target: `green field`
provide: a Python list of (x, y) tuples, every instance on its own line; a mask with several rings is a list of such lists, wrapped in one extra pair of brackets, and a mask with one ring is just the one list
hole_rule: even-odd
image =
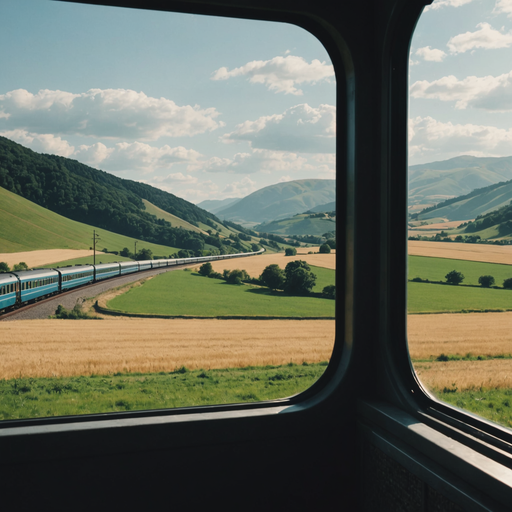
[(408, 313), (431, 312), (456, 312), (474, 310), (501, 310), (512, 309), (512, 290), (458, 286), (437, 284), (408, 282)]
[(54, 378), (27, 378), (0, 380), (0, 420), (101, 413), (121, 411), (170, 408), (248, 402), (276, 399), (294, 395), (307, 389), (324, 373), (327, 362), (314, 364), (256, 367), (216, 370), (200, 370), (192, 371), (182, 368), (169, 373), (163, 372), (156, 374), (120, 374), (101, 376)]
[(171, 223), (172, 227), (181, 227), (181, 228), (200, 233), (205, 233), (205, 231), (200, 228), (195, 226), (184, 220), (159, 208), (148, 201), (142, 198), (142, 202), (144, 203), (146, 211), (160, 219), (164, 220)]
[(108, 302), (108, 308), (125, 313), (207, 317), (228, 316), (317, 317), (334, 317), (335, 301), (316, 297), (308, 297), (286, 296), (283, 292), (271, 293), (267, 288), (248, 285), (231, 285), (222, 280), (207, 278), (195, 273), (177, 270), (157, 276), (147, 281), (140, 287), (134, 288)]
[(462, 272), (465, 278), (462, 284), (469, 284), (478, 285), (478, 278), (483, 275), (492, 275), (495, 279), (495, 284), (501, 286), (504, 280), (512, 277), (512, 261), (510, 265), (475, 262), (470, 261), (430, 257), (416, 256), (409, 256), (408, 261), (408, 276), (410, 280), (416, 277), (433, 281), (446, 281), (445, 277), (448, 272), (455, 270)]
[(335, 270), (314, 266), (310, 266), (311, 270), (317, 277), (315, 285), (312, 291), (316, 293), (321, 293), (324, 287), (330, 285), (335, 285)]
[[(89, 249), (92, 245), (93, 229), (101, 236), (97, 245), (97, 249), (122, 250), (125, 246), (133, 250), (136, 239), (124, 236), (71, 220), (52, 212), (0, 187), (0, 253), (10, 253), (37, 250), (52, 249)], [(168, 256), (179, 249), (150, 243), (138, 240), (138, 251), (144, 247), (152, 250), (154, 255)]]

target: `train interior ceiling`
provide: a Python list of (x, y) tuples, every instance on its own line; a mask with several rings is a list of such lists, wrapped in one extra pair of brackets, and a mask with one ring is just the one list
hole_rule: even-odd
[(512, 502), (512, 432), (434, 400), (421, 386), (411, 368), (406, 342), (406, 239), (407, 119), (409, 43), (425, 2), (410, 0), (327, 1), (247, 0), (118, 1), (85, 3), (277, 21), (299, 25), (317, 37), (329, 52), (337, 75), (337, 186), (338, 218), (337, 285), (343, 289), (336, 303), (336, 344), (326, 373), (311, 389), (296, 397), (268, 402), (170, 410), (105, 414), (91, 417), (2, 422), (0, 426), (0, 501), (2, 510), (149, 510), (184, 507), (190, 510), (267, 510), (428, 511), (509, 510)]

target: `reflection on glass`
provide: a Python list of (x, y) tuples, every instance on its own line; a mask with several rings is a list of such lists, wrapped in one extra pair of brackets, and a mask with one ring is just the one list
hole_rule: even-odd
[(11, 50), (0, 55), (0, 302), (0, 420), (265, 400), (293, 395), (310, 387), (325, 370), (334, 344), (336, 217), (335, 192), (335, 84), (333, 67), (323, 46), (310, 33), (291, 25), (32, 0), (26, 2), (4, 1), (0, 8), (0, 45)]
[(456, 5), (443, 2), (435, 3), (425, 9), (413, 38), (410, 59), (409, 182), (408, 336), (410, 355), (416, 372), (423, 385), (441, 400), (512, 428), (512, 246), (512, 167), (510, 83), (511, 44), (505, 41), (512, 28), (512, 14), (503, 2), (485, 2)]

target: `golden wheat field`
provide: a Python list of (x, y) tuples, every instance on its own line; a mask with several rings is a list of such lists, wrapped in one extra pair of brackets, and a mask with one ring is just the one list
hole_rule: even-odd
[(0, 262), (6, 262), (10, 267), (21, 262), (25, 262), (30, 268), (62, 261), (89, 256), (93, 254), (92, 250), (55, 249), (46, 250), (32, 251), (13, 253), (0, 253)]
[(257, 277), (262, 273), (265, 267), (271, 264), (278, 264), (283, 270), (288, 263), (298, 259), (306, 261), (308, 264), (329, 269), (335, 269), (335, 251), (328, 254), (307, 254), (308, 251), (318, 251), (318, 248), (297, 249), (297, 255), (292, 257), (283, 255), (285, 253), (262, 254), (262, 255), (212, 262), (213, 269), (217, 272), (222, 272), (224, 268), (229, 270), (236, 269), (245, 269), (251, 277)]
[(486, 244), (481, 245), (450, 242), (408, 241), (408, 255), (425, 256), (483, 262), (508, 264), (512, 264), (512, 246), (502, 246)]
[(192, 369), (243, 367), (253, 365), (277, 365), (289, 363), (316, 362), (329, 360), (334, 344), (335, 322), (331, 320), (321, 321), (280, 320), (258, 321), (236, 320), (192, 320), (130, 319), (124, 318), (103, 320), (33, 320), (0, 322), (0, 378), (89, 375), (122, 372), (148, 372), (171, 371), (182, 366)]
[[(468, 354), (475, 356), (496, 356), (512, 354), (512, 312), (495, 313), (450, 314), (428, 315), (408, 315), (408, 338), (410, 355), (413, 360), (434, 358), (442, 354), (464, 356)], [(414, 362), (414, 367), (421, 382), (428, 388), (436, 387), (438, 388), (451, 387), (454, 383), (460, 390), (482, 386), (489, 387), (503, 387), (512, 388), (512, 359), (497, 360), (430, 362), (426, 363)]]

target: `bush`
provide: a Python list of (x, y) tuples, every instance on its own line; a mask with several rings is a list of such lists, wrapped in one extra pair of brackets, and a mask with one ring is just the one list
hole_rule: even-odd
[(329, 285), (325, 287), (324, 287), (322, 291), (322, 295), (329, 299), (335, 299), (336, 297), (336, 289), (335, 285)]
[(245, 270), (235, 269), (229, 272), (227, 276), (226, 280), (228, 284), (232, 284), (241, 285), (243, 281), (249, 278), (249, 276)]
[(494, 285), (495, 281), (494, 277), (489, 275), (485, 275), (479, 277), (478, 281), (481, 286), (484, 287), (488, 288)]
[(336, 240), (331, 238), (327, 240), (326, 243), (332, 249), (336, 249)]
[(200, 275), (207, 276), (211, 276), (209, 275), (213, 272), (213, 268), (211, 263), (209, 262), (207, 262), (200, 266), (199, 271), (198, 271)]
[(259, 280), (266, 286), (273, 291), (279, 289), (283, 289), (285, 281), (285, 274), (283, 270), (276, 264), (272, 264), (265, 267), (265, 268), (260, 276)]
[(319, 253), (323, 253), (324, 254), (329, 253), (331, 252), (331, 248), (326, 242), (319, 247)]
[(209, 278), (220, 279), (220, 280), (224, 279), (224, 278), (222, 274), (218, 272), (212, 271), (208, 276)]
[(512, 278), (507, 278), (509, 279), (505, 279), (503, 283), (503, 288), (508, 289), (512, 289)]
[(25, 262), (21, 262), (19, 263), (14, 265), (12, 270), (15, 271), (21, 271), (28, 270), (28, 267), (26, 263)]
[(83, 311), (81, 305), (76, 303), (72, 310), (68, 310), (63, 306), (59, 304), (56, 310), (53, 318), (60, 319), (90, 319), (101, 320), (101, 318), (92, 316), (88, 314)]
[(10, 272), (10, 268), (6, 262), (0, 262), (0, 272)]
[(286, 248), (285, 251), (285, 256), (295, 256), (297, 253), (296, 249), (293, 247), (289, 248)]
[(464, 275), (462, 273), (455, 270), (450, 271), (445, 277), (448, 284), (457, 285), (461, 283), (464, 279)]

